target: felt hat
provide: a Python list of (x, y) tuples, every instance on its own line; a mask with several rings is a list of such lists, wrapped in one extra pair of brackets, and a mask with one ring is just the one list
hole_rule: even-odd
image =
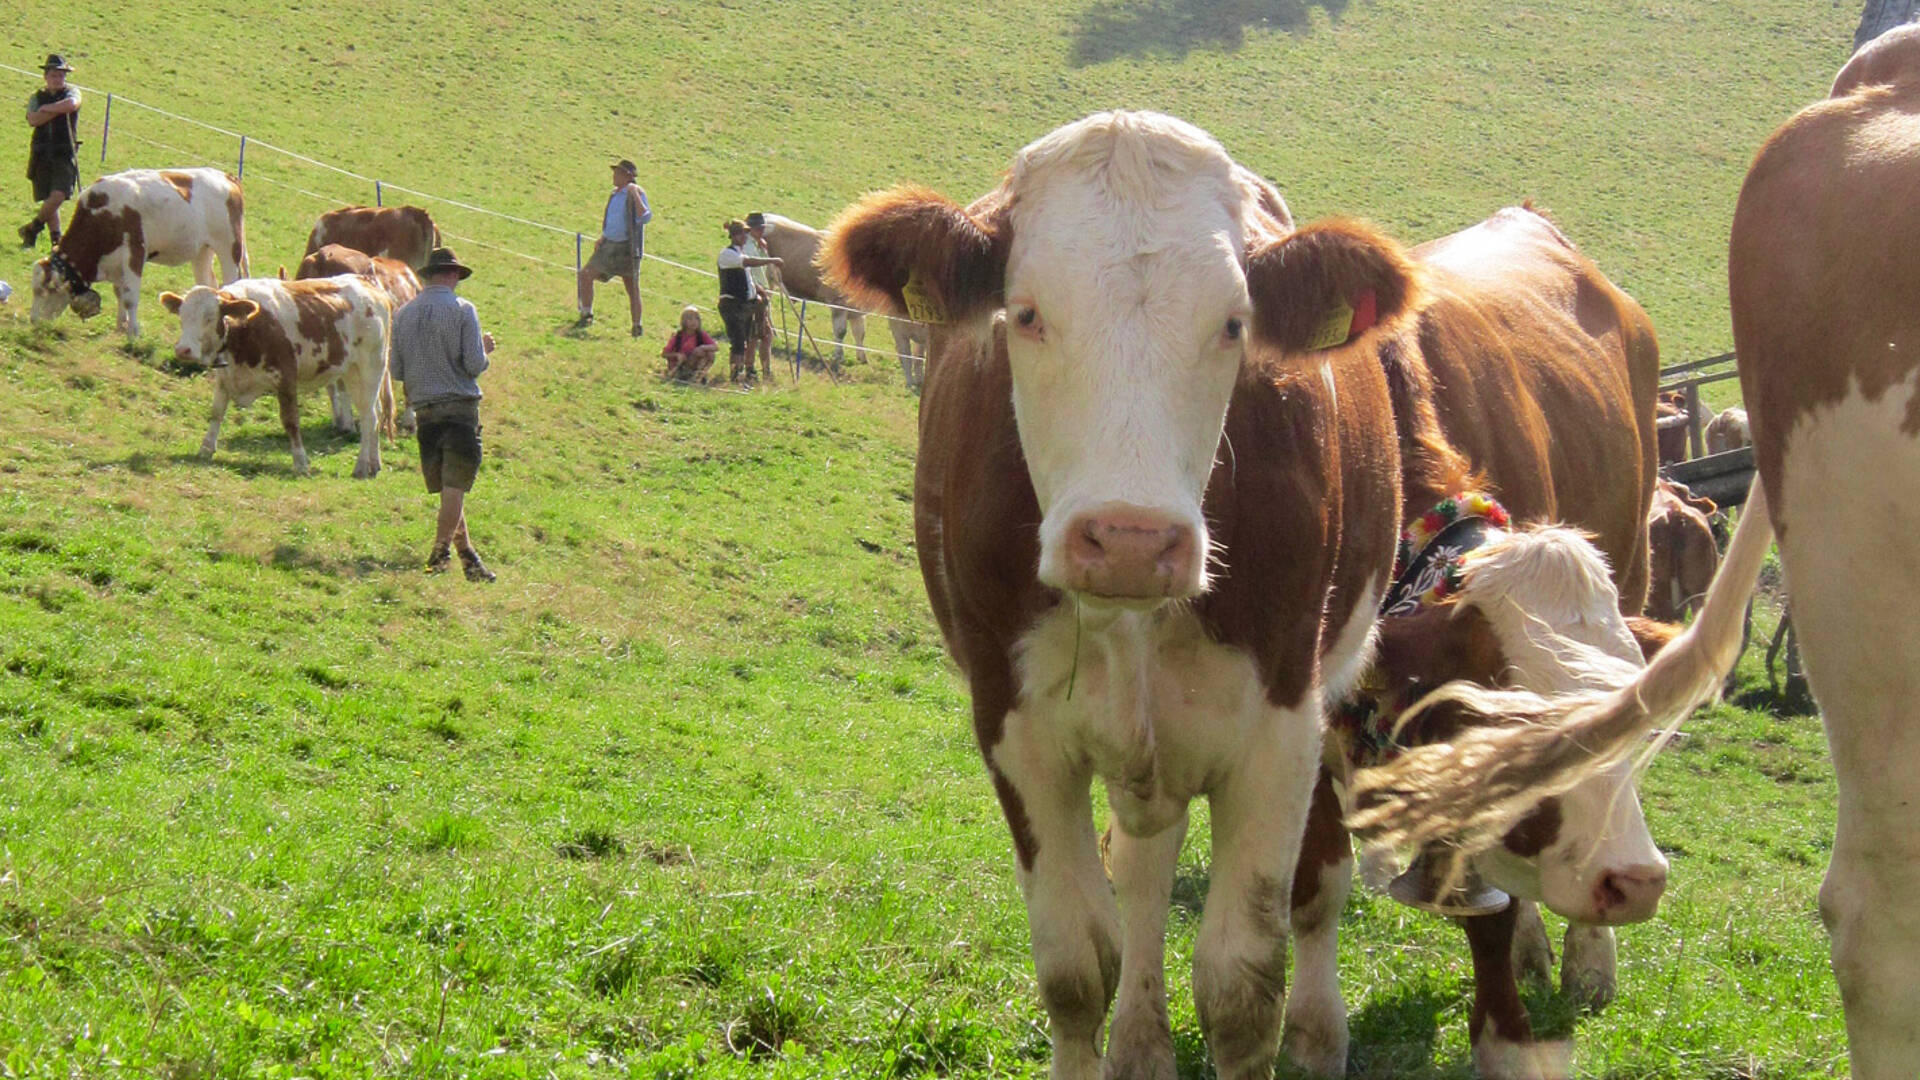
[(43, 71), (52, 70), (57, 70), (70, 73), (73, 69), (61, 54), (49, 54), (42, 68)]
[(765, 222), (765, 213), (756, 211), (748, 214), (745, 219), (745, 223), (749, 229), (760, 228), (764, 228)]
[(633, 161), (629, 159), (622, 159), (613, 164), (612, 168), (624, 170), (630, 173), (637, 175), (637, 168)]
[(462, 281), (472, 275), (472, 269), (460, 263), (452, 249), (444, 247), (432, 249), (426, 264), (420, 269), (420, 276), (425, 278), (450, 270), (457, 270)]

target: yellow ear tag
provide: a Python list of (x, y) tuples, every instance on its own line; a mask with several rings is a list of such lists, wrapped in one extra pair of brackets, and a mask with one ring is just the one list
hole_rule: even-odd
[(1306, 346), (1308, 351), (1324, 350), (1342, 345), (1350, 338), (1354, 314), (1353, 308), (1344, 302), (1336, 305), (1321, 322)]
[(945, 312), (932, 292), (924, 286), (916, 269), (910, 272), (909, 279), (902, 289), (902, 297), (907, 310), (908, 317), (914, 321), (929, 324), (945, 324), (948, 320)]

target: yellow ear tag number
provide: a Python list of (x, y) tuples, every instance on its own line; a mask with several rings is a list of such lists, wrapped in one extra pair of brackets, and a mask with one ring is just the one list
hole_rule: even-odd
[(945, 312), (934, 295), (921, 281), (918, 271), (914, 270), (910, 274), (907, 282), (902, 289), (902, 297), (907, 310), (908, 317), (914, 321), (929, 324), (942, 324), (948, 321)]
[(1343, 301), (1331, 310), (1321, 322), (1306, 346), (1308, 351), (1326, 350), (1343, 344), (1350, 338), (1354, 314), (1354, 309)]

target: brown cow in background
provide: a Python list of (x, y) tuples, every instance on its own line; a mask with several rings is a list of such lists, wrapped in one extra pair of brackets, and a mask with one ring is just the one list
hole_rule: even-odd
[(1649, 618), (1672, 623), (1696, 613), (1717, 569), (1720, 555), (1711, 518), (1719, 511), (1713, 500), (1694, 495), (1685, 485), (1663, 479), (1658, 482), (1648, 520), (1651, 569), (1650, 584), (1645, 612)]
[(441, 244), (440, 231), (426, 210), (413, 206), (391, 207), (350, 206), (327, 212), (319, 218), (308, 239), (306, 254), (311, 255), (327, 244), (338, 244), (372, 256), (382, 256), (399, 260), (416, 270), (424, 265), (431, 250)]

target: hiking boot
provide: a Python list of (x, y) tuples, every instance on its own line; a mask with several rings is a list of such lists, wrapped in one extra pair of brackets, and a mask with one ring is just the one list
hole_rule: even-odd
[(632, 337), (637, 339), (644, 337), (644, 327), (637, 323), (632, 325), (630, 333)]
[(429, 575), (439, 574), (449, 570), (451, 559), (450, 546), (445, 544), (436, 544), (432, 549), (423, 571)]
[(573, 325), (575, 329), (581, 329), (592, 325), (594, 321), (594, 315), (590, 312), (586, 312), (580, 314)]
[(459, 551), (465, 575), (468, 581), (492, 583), (498, 576), (486, 566), (476, 550), (469, 548)]
[(35, 218), (27, 224), (20, 227), (17, 231), (22, 247), (31, 249), (36, 245), (39, 235), (45, 227), (45, 222), (39, 218)]

